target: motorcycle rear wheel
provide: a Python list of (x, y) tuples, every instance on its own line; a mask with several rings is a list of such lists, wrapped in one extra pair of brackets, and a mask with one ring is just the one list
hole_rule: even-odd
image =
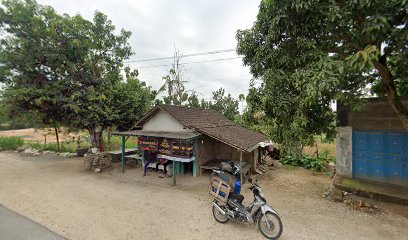
[(214, 205), (212, 208), (213, 216), (218, 223), (224, 224), (228, 222), (229, 220), (228, 216), (224, 215), (222, 215), (222, 214)]
[(267, 238), (268, 239), (275, 240), (279, 238), (281, 236), (283, 229), (282, 223), (280, 217), (276, 214), (271, 212), (267, 212), (264, 214), (260, 214), (258, 220), (258, 227), (263, 236)]

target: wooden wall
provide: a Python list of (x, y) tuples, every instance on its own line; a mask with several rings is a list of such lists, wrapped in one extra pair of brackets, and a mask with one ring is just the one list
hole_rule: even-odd
[[(198, 162), (199, 166), (213, 160), (227, 160), (240, 161), (240, 153), (237, 149), (230, 146), (226, 144), (214, 139), (207, 136), (203, 136), (203, 137), (199, 144), (199, 160)], [(258, 155), (253, 152), (249, 153), (243, 151), (243, 160), (251, 164), (252, 164), (254, 157), (258, 158)]]

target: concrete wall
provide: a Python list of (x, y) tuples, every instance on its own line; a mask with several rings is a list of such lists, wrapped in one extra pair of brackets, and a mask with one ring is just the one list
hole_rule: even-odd
[[(336, 150), (336, 172), (340, 175), (352, 178), (352, 130), (365, 130), (400, 131), (404, 131), (402, 123), (386, 99), (376, 98), (365, 99), (366, 103), (360, 111), (354, 111), (349, 107), (344, 105), (339, 102), (337, 104), (337, 127)], [(401, 98), (404, 105), (408, 108), (408, 98)]]
[[(398, 117), (391, 107), (386, 99), (372, 98), (366, 100), (367, 102), (361, 111), (353, 111), (350, 107), (342, 105), (341, 103), (337, 103), (337, 126), (342, 127), (347, 126), (351, 126), (357, 130), (381, 130), (400, 131), (404, 131), (403, 125)], [(408, 98), (402, 98), (402, 101), (405, 106), (408, 107)]]
[(353, 128), (351, 127), (338, 127), (337, 129), (336, 146), (336, 171), (339, 175), (347, 177), (352, 178), (352, 132)]
[(190, 129), (187, 129), (179, 122), (169, 114), (167, 112), (161, 111), (158, 113), (151, 119), (148, 122), (144, 124), (143, 129), (145, 131), (155, 131), (174, 132), (194, 132)]

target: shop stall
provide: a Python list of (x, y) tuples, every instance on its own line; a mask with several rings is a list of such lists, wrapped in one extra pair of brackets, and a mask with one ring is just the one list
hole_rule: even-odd
[(192, 175), (196, 176), (198, 172), (198, 149), (198, 142), (200, 138), (200, 134), (182, 132), (178, 133), (174, 132), (156, 132), (152, 131), (132, 130), (134, 131), (118, 132), (112, 134), (122, 136), (122, 154), (121, 159), (122, 171), (124, 174), (126, 165), (125, 158), (125, 149), (126, 141), (131, 137), (138, 137), (138, 145), (139, 151), (142, 151), (142, 166), (147, 161), (145, 151), (157, 151), (157, 159), (165, 159), (172, 162), (173, 180), (173, 184), (176, 185), (176, 175), (184, 175), (185, 171), (185, 163), (193, 163)]

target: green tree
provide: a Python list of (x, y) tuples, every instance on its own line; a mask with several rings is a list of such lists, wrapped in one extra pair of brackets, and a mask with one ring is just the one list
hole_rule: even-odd
[[(0, 81), (5, 84), (5, 96), (13, 105), (16, 110), (35, 113), (46, 124), (67, 126), (78, 129), (88, 129), (92, 137), (92, 146), (98, 146), (101, 142), (103, 129), (113, 126), (123, 127), (129, 119), (121, 119), (129, 117), (118, 113), (118, 109), (123, 109), (123, 105), (118, 105), (118, 89), (124, 90), (123, 84), (127, 84), (128, 92), (137, 89), (142, 90), (139, 96), (133, 96), (130, 101), (137, 102), (140, 109), (144, 109), (151, 104), (149, 100), (151, 92), (141, 83), (129, 78), (137, 78), (129, 69), (125, 70), (129, 83), (125, 83), (122, 75), (123, 63), (132, 53), (128, 40), (131, 33), (122, 29), (117, 35), (115, 27), (105, 14), (96, 12), (92, 21), (86, 20), (79, 15), (71, 16), (65, 14), (61, 16), (50, 7), (40, 5), (31, 0), (22, 1), (11, 0), (2, 2), (4, 7), (0, 7), (0, 26), (2, 31), (0, 54)], [(138, 113), (133, 112), (131, 118), (135, 117)]]
[[(247, 100), (250, 111), (264, 113), (264, 122), (271, 126), (269, 130), (272, 138), (298, 153), (304, 144), (311, 144), (315, 134), (327, 133), (334, 135), (334, 116), (330, 106), (334, 99), (354, 105), (364, 96), (382, 89), (382, 94), (386, 96), (391, 106), (400, 118), (404, 126), (408, 131), (408, 112), (399, 99), (398, 94), (402, 94), (407, 81), (408, 15), (407, 1), (401, 0), (363, 0), (349, 1), (345, 0), (331, 1), (306, 0), (301, 1), (265, 0), (261, 2), (256, 21), (251, 29), (237, 31), (238, 53), (244, 56), (243, 60), (255, 78), (251, 86), (252, 95)], [(402, 90), (398, 91), (400, 85)]]
[(129, 130), (153, 105), (154, 99), (157, 93), (154, 91), (143, 82), (138, 79), (138, 72), (135, 70), (132, 71), (129, 67), (126, 67), (125, 70), (126, 81), (122, 81), (117, 83), (115, 88), (111, 104), (112, 104), (112, 115), (114, 116), (113, 123), (118, 130), (123, 131)]
[(193, 108), (198, 108), (202, 107), (200, 105), (200, 100), (199, 100), (197, 95), (194, 91), (192, 94), (191, 93), (187, 100), (187, 104), (186, 106)]
[(73, 46), (68, 37), (63, 34), (64, 30), (67, 26), (68, 17), (60, 16), (50, 7), (38, 5), (35, 1), (3, 1), (4, 8), (0, 8), (0, 30), (3, 34), (1, 38), (0, 57), (0, 81), (6, 84), (3, 97), (9, 106), (13, 106), (10, 112), (13, 116), (20, 116), (21, 113), (38, 116), (42, 124), (53, 126), (58, 140), (58, 128), (64, 120), (64, 99), (69, 97), (69, 92), (64, 91), (62, 82), (68, 73), (65, 65), (76, 55), (70, 51)]
[(212, 96), (213, 101), (209, 101), (206, 107), (217, 111), (222, 114), (226, 117), (231, 120), (234, 120), (236, 115), (239, 114), (238, 105), (238, 100), (234, 99), (231, 95), (232, 94), (225, 94), (225, 89), (221, 88), (216, 91), (213, 92), (213, 98)]
[(69, 76), (67, 89), (71, 91), (70, 98), (66, 105), (69, 110), (68, 124), (73, 127), (81, 129), (87, 129), (93, 137), (92, 142), (92, 146), (103, 146), (103, 130), (110, 126), (114, 126), (116, 121), (118, 121), (117, 117), (114, 113), (116, 107), (114, 103), (115, 95), (115, 88), (119, 82), (124, 81), (121, 72), (123, 65), (123, 61), (129, 57), (132, 53), (128, 40), (131, 33), (122, 29), (118, 35), (115, 35), (115, 27), (111, 21), (102, 13), (96, 12), (94, 16), (93, 22), (87, 22), (83, 24), (82, 18), (78, 21), (74, 20), (74, 24), (79, 25), (83, 25), (89, 31), (86, 31), (83, 39), (79, 39), (79, 44), (86, 47), (86, 52), (79, 52), (81, 58), (74, 62), (75, 71)]

